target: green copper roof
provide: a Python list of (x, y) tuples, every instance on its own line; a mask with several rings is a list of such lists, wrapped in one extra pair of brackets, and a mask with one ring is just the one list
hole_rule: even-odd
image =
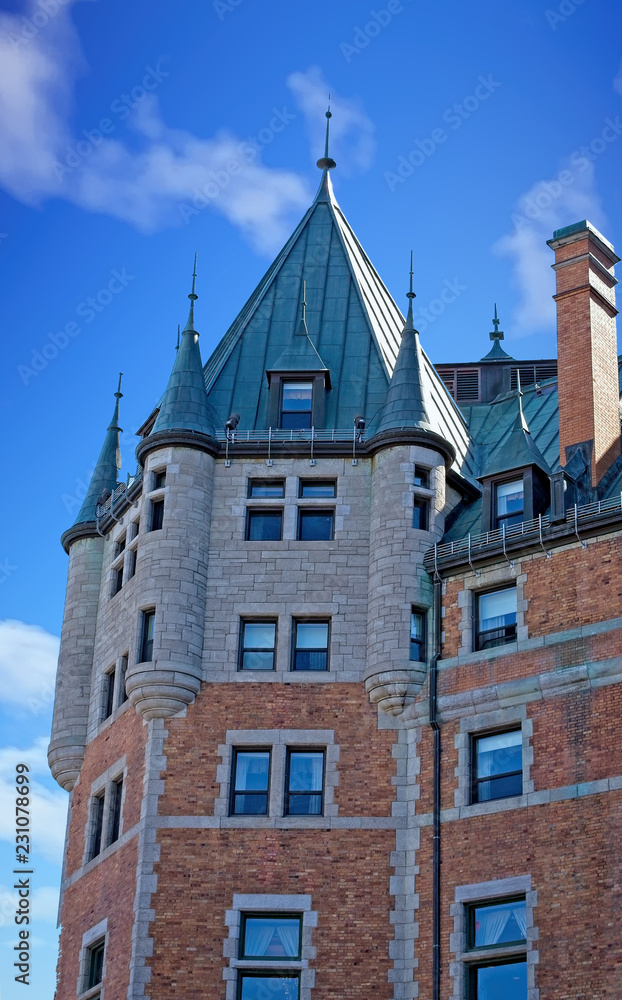
[(303, 291), (302, 312), (301, 317), (289, 343), (274, 364), (268, 371), (268, 377), (271, 372), (324, 372), (327, 385), (330, 389), (330, 377), (327, 367), (317, 351), (310, 337), (306, 322), (306, 303), (305, 298), (306, 292)]
[[(325, 404), (325, 429), (352, 428), (354, 416), (363, 415), (371, 429), (379, 420), (402, 339), (403, 316), (368, 258), (336, 202), (328, 169), (323, 170), (317, 197), (205, 365), (205, 380), (210, 401), (223, 424), (232, 412), (240, 413), (239, 430), (263, 430), (268, 428), (268, 381), (264, 373), (283, 365), (291, 351), (306, 364), (310, 357), (308, 344), (298, 345), (293, 333), (299, 322), (303, 280), (306, 281), (306, 324), (309, 341), (330, 373), (332, 389), (327, 392)], [(456, 469), (463, 468), (469, 447), (468, 433), (463, 417), (422, 349), (420, 353), (421, 382), (431, 427), (457, 449)]]
[(203, 370), (198, 342), (198, 334), (194, 328), (194, 303), (197, 297), (195, 293), (196, 263), (195, 257), (195, 271), (193, 275), (192, 291), (189, 296), (190, 306), (188, 320), (182, 333), (175, 360), (168, 384), (160, 403), (159, 412), (152, 432), (176, 430), (187, 430), (200, 432), (209, 435), (214, 435), (214, 416), (208, 401), (203, 375)]
[(493, 322), (494, 331), (490, 332), (490, 338), (493, 342), (493, 345), (489, 352), (480, 360), (484, 361), (505, 360), (515, 360), (503, 350), (500, 345), (500, 341), (504, 338), (504, 333), (499, 330), (500, 321), (497, 312), (497, 305), (495, 302)]
[(111, 422), (108, 427), (105, 441), (98, 459), (85, 497), (74, 524), (82, 524), (96, 521), (96, 507), (101, 495), (105, 490), (113, 492), (117, 484), (118, 474), (121, 464), (120, 449), (119, 402), (123, 395), (120, 390), (122, 374), (120, 375), (117, 392), (115, 394), (116, 401)]

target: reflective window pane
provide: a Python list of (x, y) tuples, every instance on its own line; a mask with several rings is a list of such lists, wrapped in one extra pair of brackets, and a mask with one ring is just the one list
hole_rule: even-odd
[(281, 540), (282, 530), (282, 511), (248, 511), (247, 536), (247, 540)]
[(416, 465), (415, 468), (413, 482), (414, 485), (422, 488), (427, 488), (429, 484), (429, 474), (428, 470)]
[(526, 904), (525, 899), (473, 907), (472, 915), (473, 923), (473, 947), (485, 947), (520, 942), (526, 940)]
[(474, 801), (489, 801), (493, 799), (522, 794), (522, 734), (520, 730), (494, 734), (477, 738), (474, 742)]
[(279, 498), (284, 497), (284, 480), (250, 480), (248, 493), (249, 497), (256, 497)]
[(315, 481), (311, 480), (307, 481), (301, 480), (299, 495), (302, 497), (335, 497), (336, 493), (336, 482), (330, 482)]
[(298, 670), (326, 670), (328, 665), (328, 622), (313, 622), (305, 623), (297, 622), (295, 626), (295, 644), (293, 669)]
[(244, 973), (240, 973), (241, 987), (240, 1000), (299, 1000), (299, 978), (291, 976), (255, 976)]
[(478, 648), (483, 649), (514, 640), (516, 635), (517, 609), (517, 592), (515, 587), (479, 595), (479, 617)]
[(323, 787), (324, 753), (315, 751), (290, 751), (289, 756), (289, 772), (286, 808), (286, 814), (293, 815), (321, 815), (323, 806)]
[(494, 966), (480, 967), (474, 970), (475, 980), (475, 1000), (527, 1000), (527, 967), (526, 960), (521, 961)]
[(270, 751), (239, 751), (235, 754), (233, 804), (232, 813), (236, 815), (267, 815), (268, 809), (268, 791), (270, 767)]
[(285, 429), (310, 428), (312, 424), (312, 402), (313, 382), (284, 382), (282, 389), (282, 400), (281, 427)]
[(333, 536), (334, 514), (330, 512), (300, 511), (299, 520), (299, 540), (331, 540)]
[(411, 615), (410, 650), (410, 659), (414, 661), (424, 662), (426, 657), (425, 626), (425, 614), (414, 610)]
[(280, 916), (248, 916), (244, 918), (242, 948), (241, 957), (246, 959), (263, 958), (277, 959), (298, 958), (300, 954), (300, 917)]
[(276, 635), (276, 622), (246, 622), (243, 626), (242, 654), (241, 665), (242, 669), (257, 670), (265, 669), (272, 670), (274, 666), (274, 654)]
[(416, 499), (415, 498), (413, 506), (413, 528), (421, 530), (427, 530), (428, 526), (428, 505), (427, 501)]
[(524, 500), (524, 489), (523, 480), (519, 479), (508, 483), (504, 483), (497, 485), (496, 489), (497, 511), (497, 517), (499, 522), (503, 522), (507, 525), (515, 523), (519, 523), (523, 520)]

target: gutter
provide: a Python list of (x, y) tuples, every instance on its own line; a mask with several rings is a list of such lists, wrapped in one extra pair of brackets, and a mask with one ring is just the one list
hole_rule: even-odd
[(430, 664), (429, 685), (429, 723), (433, 732), (433, 869), (432, 873), (433, 889), (432, 918), (432, 955), (433, 977), (432, 1000), (440, 1000), (441, 955), (440, 920), (440, 896), (441, 834), (440, 823), (441, 801), (441, 733), (437, 710), (437, 664), (441, 656), (441, 614), (442, 580), (438, 576), (434, 581), (434, 600), (433, 604), (434, 626), (434, 653)]

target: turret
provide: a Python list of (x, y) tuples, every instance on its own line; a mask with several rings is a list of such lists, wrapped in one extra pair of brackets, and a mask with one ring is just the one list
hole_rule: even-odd
[(139, 632), (135, 662), (129, 664), (125, 686), (131, 702), (144, 719), (173, 716), (193, 700), (201, 686), (208, 550), (214, 459), (217, 449), (214, 434), (214, 418), (207, 397), (194, 317), (196, 262), (195, 258), (189, 317), (182, 334), (168, 385), (162, 398), (153, 431), (138, 445), (137, 458), (144, 466), (143, 511), (141, 521), (146, 528), (137, 565), (135, 586), (139, 602)]
[(435, 428), (430, 415), (418, 332), (414, 327), (412, 303), (412, 261), (408, 312), (392, 377), (371, 444), (376, 447), (372, 475), (370, 535), (373, 540), (370, 557), (368, 617), (368, 650), (365, 683), (371, 701), (392, 715), (399, 716), (418, 694), (425, 679), (430, 646), (432, 591), (431, 580), (423, 565), (424, 554), (443, 534), (442, 512), (445, 505), (445, 465), (453, 459), (452, 447)]
[(71, 790), (77, 780), (85, 753), (95, 637), (104, 545), (104, 540), (98, 533), (96, 521), (96, 506), (102, 494), (112, 493), (116, 487), (120, 460), (119, 435), (119, 402), (122, 397), (120, 375), (113, 416), (83, 503), (73, 526), (62, 535), (62, 543), (69, 556), (68, 579), (60, 648), (51, 739), (47, 756), (53, 776), (64, 789)]

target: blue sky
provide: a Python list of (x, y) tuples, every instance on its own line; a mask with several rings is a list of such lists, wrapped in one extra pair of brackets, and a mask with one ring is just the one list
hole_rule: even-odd
[[(0, 619), (0, 678), (0, 817), (11, 807), (14, 760), (30, 761), (35, 777), (36, 886), (34, 994), (44, 1000), (53, 993), (56, 940), (55, 903), (66, 799), (46, 774), (44, 753), (50, 723), (53, 674), (63, 603), (67, 559), (57, 539), (75, 516), (111, 414), (118, 370), (124, 372), (122, 475), (134, 469), (135, 432), (159, 398), (173, 361), (177, 324), (185, 321), (193, 253), (199, 254), (197, 321), (203, 358), (208, 356), (309, 204), (318, 183), (327, 92), (332, 91), (332, 154), (339, 164), (333, 178), (337, 199), (386, 284), (403, 308), (410, 249), (414, 249), (417, 320), (424, 348), (434, 361), (473, 360), (488, 352), (493, 302), (498, 302), (507, 351), (519, 358), (555, 356), (554, 277), (546, 241), (554, 229), (587, 218), (622, 247), (622, 80), (621, 11), (605, 1), (476, 0), (438, 5), (412, 0), (286, 2), (282, 0), (187, 0), (182, 4), (113, 0), (17, 1), (0, 7), (0, 256), (4, 281), (0, 307), (4, 352), (0, 404), (4, 435), (3, 537), (0, 546)], [(9, 874), (11, 824), (0, 818), (0, 998), (19, 997), (7, 960), (14, 937)]]

